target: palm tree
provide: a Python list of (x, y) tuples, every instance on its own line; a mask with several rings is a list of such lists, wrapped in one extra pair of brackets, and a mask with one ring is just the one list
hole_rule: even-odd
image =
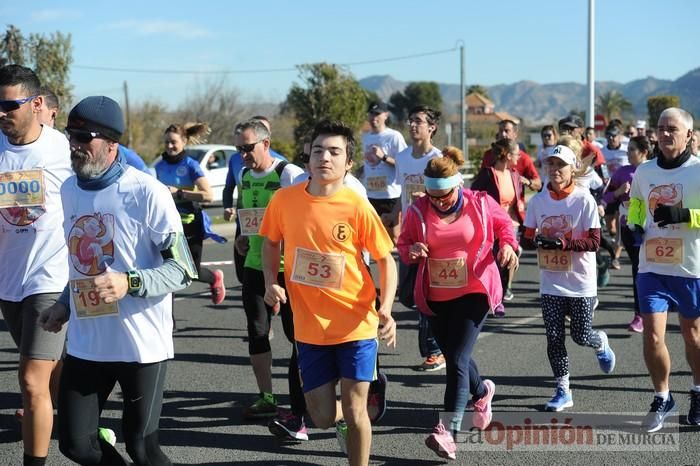
[(596, 105), (596, 112), (604, 115), (607, 121), (609, 121), (614, 118), (621, 118), (623, 114), (630, 112), (633, 108), (632, 103), (628, 100), (617, 90), (613, 90), (599, 96)]

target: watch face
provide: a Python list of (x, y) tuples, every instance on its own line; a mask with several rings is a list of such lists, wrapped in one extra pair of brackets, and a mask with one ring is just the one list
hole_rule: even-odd
[(140, 278), (138, 277), (130, 277), (130, 282), (129, 287), (132, 288), (139, 288), (140, 286)]

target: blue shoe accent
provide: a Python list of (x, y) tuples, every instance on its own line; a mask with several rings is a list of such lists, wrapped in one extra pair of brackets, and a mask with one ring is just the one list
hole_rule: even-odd
[(566, 392), (560, 387), (557, 387), (554, 395), (551, 400), (546, 403), (545, 408), (546, 411), (553, 411), (558, 412), (564, 410), (562, 409), (573, 407), (572, 391)]
[(665, 402), (660, 396), (655, 396), (651, 406), (650, 410), (643, 421), (642, 427), (645, 431), (650, 433), (655, 432), (663, 428), (664, 420), (672, 413), (676, 411), (675, 401), (670, 393), (668, 398)]
[(604, 373), (609, 374), (614, 370), (616, 361), (616, 357), (614, 351), (610, 347), (608, 343), (608, 338), (605, 332), (600, 331), (598, 332), (602, 342), (602, 349), (596, 352), (596, 356), (598, 360), (600, 368)]

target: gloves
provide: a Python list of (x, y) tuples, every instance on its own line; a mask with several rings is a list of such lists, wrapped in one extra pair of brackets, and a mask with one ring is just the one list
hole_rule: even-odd
[(537, 235), (535, 239), (538, 248), (549, 250), (563, 250), (563, 242), (559, 239), (553, 239), (547, 238), (541, 235)]
[(655, 209), (653, 218), (654, 222), (657, 222), (659, 227), (664, 227), (671, 224), (686, 223), (690, 222), (690, 210), (687, 208), (682, 208), (673, 206), (661, 205)]

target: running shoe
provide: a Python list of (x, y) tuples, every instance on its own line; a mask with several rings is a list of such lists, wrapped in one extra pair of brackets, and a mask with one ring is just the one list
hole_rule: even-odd
[(275, 397), (272, 393), (260, 393), (258, 399), (248, 407), (244, 408), (243, 413), (243, 417), (248, 420), (277, 416), (277, 405)]
[(654, 396), (654, 400), (651, 404), (650, 410), (645, 417), (642, 424), (642, 428), (649, 433), (655, 432), (663, 428), (663, 424), (666, 418), (671, 414), (676, 411), (675, 401), (670, 393), (668, 399), (664, 401), (660, 396)]
[(481, 398), (473, 402), (473, 413), (472, 422), (474, 426), (480, 430), (485, 430), (491, 422), (492, 418), (492, 412), (491, 405), (493, 397), (495, 393), (495, 385), (490, 379), (484, 379), (483, 383), (486, 389), (485, 395)]
[(499, 303), (494, 309), (494, 317), (499, 318), (504, 318), (506, 314), (505, 309), (502, 303)]
[(598, 270), (597, 285), (600, 289), (601, 288), (608, 286), (610, 278), (609, 270), (606, 266), (602, 271), (600, 267)]
[(439, 457), (454, 460), (456, 459), (456, 445), (452, 434), (447, 430), (445, 428), (441, 421), (434, 428), (432, 433), (426, 438), (425, 442), (426, 446), (436, 453)]
[(567, 408), (573, 407), (573, 400), (571, 391), (564, 391), (564, 389), (560, 387), (557, 387), (554, 396), (546, 403), (545, 407), (545, 411), (550, 411), (559, 412)]
[(211, 296), (211, 300), (214, 305), (220, 304), (224, 299), (226, 295), (226, 290), (224, 282), (224, 275), (222, 270), (217, 269), (212, 272), (214, 276), (214, 282), (210, 286)]
[(111, 429), (107, 428), (98, 427), (98, 439), (99, 439), (109, 444), (114, 447), (116, 444), (116, 436), (115, 432)]
[(514, 299), (514, 296), (511, 289), (509, 288), (507, 288), (504, 293), (503, 296), (503, 300), (506, 301), (510, 301)]
[(636, 333), (643, 333), (644, 326), (642, 318), (640, 314), (635, 314), (633, 320), (629, 323), (628, 327), (628, 331)]
[(347, 433), (348, 427), (344, 420), (339, 420), (341, 421), (336, 422), (336, 438), (340, 449), (343, 454), (347, 455)]
[(367, 405), (367, 409), (370, 420), (373, 424), (379, 422), (385, 414), (387, 406), (386, 397), (386, 389), (388, 380), (384, 372), (379, 371), (377, 375), (377, 379), (370, 384)]
[(24, 414), (24, 409), (20, 408), (15, 411), (14, 416), (17, 422), (21, 423), (23, 422)]
[(615, 258), (611, 260), (610, 267), (615, 270), (620, 270), (621, 268), (621, 264), (619, 260), (620, 259)]
[(612, 372), (615, 367), (616, 357), (614, 351), (610, 347), (608, 342), (608, 338), (606, 333), (602, 331), (597, 331), (601, 339), (601, 349), (596, 352), (596, 356), (598, 360), (600, 368), (604, 373), (608, 374)]
[(690, 403), (690, 407), (687, 418), (687, 423), (691, 425), (700, 425), (700, 393), (693, 390), (689, 392)]
[(277, 437), (283, 439), (308, 440), (308, 431), (302, 416), (297, 416), (292, 413), (291, 410), (284, 410), (280, 409), (277, 416), (268, 425), (270, 432)]
[(419, 371), (431, 372), (436, 371), (442, 369), (446, 367), (446, 362), (444, 356), (441, 354), (437, 355), (431, 355), (420, 365), (415, 368)]

